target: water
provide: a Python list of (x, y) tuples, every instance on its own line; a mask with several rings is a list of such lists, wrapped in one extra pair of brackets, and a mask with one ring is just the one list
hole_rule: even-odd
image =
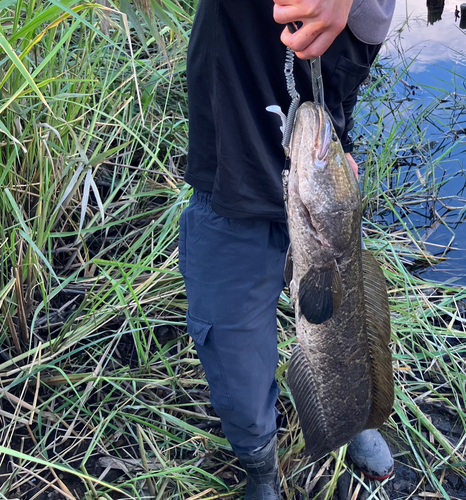
[[(459, 4), (453, 0), (446, 0), (443, 11), (432, 11), (438, 13), (437, 16), (429, 15), (425, 0), (398, 0), (396, 6), (391, 28), (392, 33), (402, 28), (399, 38), (405, 57), (416, 58), (410, 69), (410, 73), (417, 76), (422, 75), (423, 83), (436, 85), (442, 77), (448, 77), (448, 71), (457, 71), (459, 65), (463, 70), (464, 76), (466, 67), (466, 37), (465, 30), (460, 29), (460, 20), (455, 20), (455, 10), (460, 8)], [(392, 36), (389, 48), (393, 54), (395, 47), (395, 40)], [(441, 5), (441, 2), (431, 2), (436, 3)]]
[[(395, 192), (404, 194), (404, 201), (397, 206), (397, 212), (409, 229), (417, 233), (430, 253), (441, 258), (439, 263), (429, 267), (425, 262), (412, 262), (411, 270), (429, 280), (466, 285), (466, 223), (466, 191), (464, 170), (466, 170), (466, 21), (462, 22), (455, 15), (456, 5), (459, 10), (461, 6), (453, 1), (445, 0), (442, 10), (442, 2), (421, 0), (397, 0), (389, 41), (381, 52), (382, 60), (396, 68), (390, 76), (394, 81), (390, 101), (383, 104), (386, 114), (383, 122), (387, 131), (391, 127), (392, 115), (402, 116), (410, 128), (406, 134), (408, 139), (400, 142), (398, 177)], [(398, 229), (402, 227), (394, 214), (371, 214), (376, 223), (389, 224)], [(434, 178), (436, 187), (423, 189)], [(440, 6), (436, 9), (427, 8), (427, 4)], [(382, 94), (388, 90), (381, 88), (376, 91)]]

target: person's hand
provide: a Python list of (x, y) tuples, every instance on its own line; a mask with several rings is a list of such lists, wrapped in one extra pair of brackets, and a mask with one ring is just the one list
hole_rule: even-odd
[(356, 177), (357, 180), (358, 178), (358, 166), (357, 164), (350, 153), (345, 153), (346, 158), (352, 169)]
[(277, 23), (283, 24), (301, 21), (303, 26), (293, 35), (286, 26), (281, 35), (281, 41), (287, 46), (294, 50), (297, 56), (302, 59), (313, 59), (323, 54), (346, 25), (349, 12), (354, 0), (274, 0), (274, 18)]

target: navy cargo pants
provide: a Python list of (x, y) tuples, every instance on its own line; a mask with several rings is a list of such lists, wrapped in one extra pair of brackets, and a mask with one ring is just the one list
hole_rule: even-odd
[(209, 385), (211, 403), (221, 420), (223, 430), (236, 454), (249, 453), (267, 443), (276, 431), (276, 418), (278, 414), (275, 405), (279, 392), (275, 377), (278, 360), (276, 310), (279, 296), (284, 286), (283, 271), (289, 240), (285, 224), (275, 222), (234, 220), (219, 216), (211, 209), (211, 193), (194, 190), (188, 206), (180, 217), (179, 264), (185, 283), (188, 300), (187, 323), (188, 333), (193, 339)]

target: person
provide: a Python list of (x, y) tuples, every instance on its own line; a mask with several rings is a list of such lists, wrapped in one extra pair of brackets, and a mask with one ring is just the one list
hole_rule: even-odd
[[(184, 279), (188, 302), (187, 325), (209, 384), (211, 404), (221, 420), (223, 431), (247, 474), (246, 500), (274, 500), (280, 498), (276, 443), (279, 414), (275, 406), (279, 392), (275, 377), (278, 360), (276, 311), (279, 296), (284, 287), (283, 270), (289, 241), (286, 227), (281, 178), (284, 160), (278, 117), (265, 109), (270, 105), (278, 105), (286, 114), (290, 101), (283, 72), (286, 46), (296, 51), (294, 75), (301, 101), (313, 100), (310, 70), (306, 60), (320, 55), (326, 107), (356, 175), (357, 166), (351, 156), (352, 142), (349, 133), (354, 124), (352, 116), (360, 84), (364, 81), (388, 31), (396, 0), (199, 0), (188, 49), (189, 150), (185, 180), (194, 188), (189, 204), (180, 217), (179, 266)], [(361, 433), (349, 447), (353, 460), (367, 474), (378, 479), (388, 477), (393, 469), (393, 460), (383, 437), (375, 430)], [(299, 23), (300, 28), (293, 35), (284, 24)]]

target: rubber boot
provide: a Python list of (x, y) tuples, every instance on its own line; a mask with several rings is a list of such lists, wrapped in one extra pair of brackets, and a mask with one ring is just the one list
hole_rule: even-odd
[(387, 478), (393, 473), (394, 467), (394, 462), (390, 451), (387, 444), (379, 432), (373, 428), (362, 432), (353, 439), (349, 445), (347, 450), (350, 457), (354, 463), (365, 475), (371, 479), (381, 481)]
[(246, 492), (244, 500), (280, 500), (280, 481), (277, 457), (277, 439), (275, 435), (269, 442), (261, 448), (249, 454), (242, 455), (238, 455), (238, 458), (247, 475), (247, 479)]

